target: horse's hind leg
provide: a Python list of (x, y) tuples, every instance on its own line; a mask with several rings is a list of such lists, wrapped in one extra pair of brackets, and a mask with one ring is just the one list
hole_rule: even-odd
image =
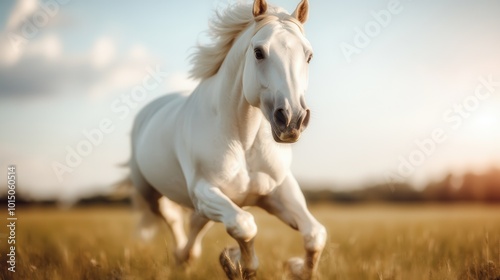
[(176, 254), (176, 258), (179, 263), (186, 263), (195, 258), (198, 258), (201, 254), (201, 242), (203, 237), (207, 231), (213, 223), (213, 222), (209, 220), (195, 211), (192, 214), (190, 220), (188, 240), (185, 247)]
[(180, 206), (163, 196), (146, 181), (133, 160), (131, 163), (131, 178), (135, 188), (135, 193), (133, 198), (136, 208), (141, 212), (140, 229), (140, 236), (144, 239), (149, 239), (154, 235), (158, 219), (163, 219), (167, 224), (172, 233), (174, 239), (176, 254), (183, 248), (184, 248), (187, 241), (183, 223), (183, 211)]
[(159, 200), (159, 209), (161, 216), (164, 220), (168, 226), (172, 233), (176, 247), (175, 254), (177, 255), (185, 246), (187, 242), (186, 234), (184, 228), (184, 211), (181, 206), (170, 200), (163, 195)]

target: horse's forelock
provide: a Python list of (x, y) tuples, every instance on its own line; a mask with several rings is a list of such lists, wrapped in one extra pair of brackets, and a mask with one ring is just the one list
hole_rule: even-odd
[(288, 14), (281, 12), (282, 13), (266, 14), (255, 17), (256, 24), (254, 33), (256, 33), (266, 25), (273, 21), (286, 22), (290, 22), (295, 24), (299, 28), (302, 33), (304, 33), (304, 29), (303, 25), (299, 20), (292, 16)]

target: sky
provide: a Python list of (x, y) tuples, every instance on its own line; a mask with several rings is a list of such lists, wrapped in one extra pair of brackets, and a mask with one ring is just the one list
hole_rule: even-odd
[[(310, 66), (310, 83), (306, 101), (312, 112), (310, 124), (298, 143), (294, 144), (293, 172), (301, 182), (329, 184), (334, 188), (343, 189), (380, 182), (407, 181), (417, 186), (441, 179), (449, 173), (459, 176), (467, 171), (482, 172), (500, 165), (500, 2), (495, 0), (389, 1), (385, 0), (329, 1), (312, 0), (305, 32), (314, 49), (314, 58)], [(119, 166), (130, 157), (129, 136), (134, 115), (150, 101), (168, 92), (193, 89), (198, 82), (188, 78), (189, 56), (197, 43), (207, 43), (206, 29), (213, 12), (237, 1), (140, 1), (23, 0), (0, 2), (0, 169), (14, 163), (17, 167), (19, 191), (34, 198), (55, 198), (68, 200), (111, 189), (111, 185), (127, 175), (128, 170)], [(269, 1), (292, 12), (299, 1)], [(152, 81), (153, 86), (145, 90), (144, 79)]]

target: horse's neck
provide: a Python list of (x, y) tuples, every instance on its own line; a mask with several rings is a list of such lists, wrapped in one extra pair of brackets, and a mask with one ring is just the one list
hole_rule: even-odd
[(213, 89), (216, 96), (214, 101), (219, 114), (219, 120), (222, 126), (232, 137), (236, 137), (242, 144), (245, 148), (249, 148), (256, 140), (263, 118), (262, 112), (257, 108), (250, 105), (246, 100), (243, 94), (243, 87), (242, 82), (246, 48), (247, 44), (251, 37), (251, 32), (247, 32), (236, 41), (221, 67), (216, 75)]

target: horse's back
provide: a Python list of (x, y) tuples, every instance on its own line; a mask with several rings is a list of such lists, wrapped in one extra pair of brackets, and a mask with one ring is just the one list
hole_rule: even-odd
[(170, 103), (177, 101), (184, 96), (179, 93), (171, 93), (173, 94), (168, 94), (160, 97), (152, 101), (143, 108), (140, 111), (137, 115), (135, 119), (134, 124), (132, 131), (132, 141), (135, 141), (136, 136), (141, 130), (144, 126), (147, 121), (151, 119), (153, 115), (154, 115), (161, 109)]
[(153, 101), (142, 109), (136, 117), (132, 131), (132, 159), (136, 164), (142, 175), (148, 183), (162, 194), (175, 201), (182, 204), (190, 203), (181, 169), (175, 149), (175, 137), (178, 132), (178, 128), (177, 119), (179, 111), (186, 99), (186, 96), (178, 93), (163, 96)]

